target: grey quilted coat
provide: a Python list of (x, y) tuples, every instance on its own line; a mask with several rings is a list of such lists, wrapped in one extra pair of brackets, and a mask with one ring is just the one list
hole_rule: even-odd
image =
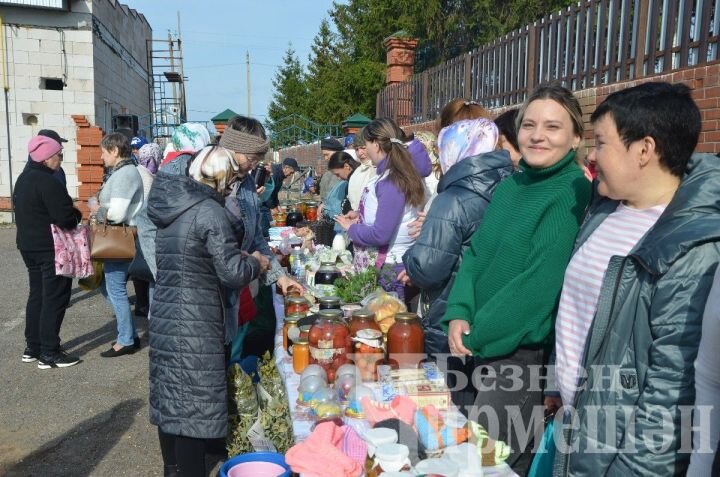
[(148, 216), (157, 227), (156, 246), (157, 278), (151, 311), (150, 330), (150, 421), (166, 433), (197, 438), (225, 438), (227, 427), (226, 368), (224, 346), (224, 322), (222, 286), (238, 290), (259, 276), (259, 264), (255, 258), (242, 255), (223, 207), (223, 198), (211, 188), (183, 175), (174, 175), (161, 171), (156, 176), (149, 198)]

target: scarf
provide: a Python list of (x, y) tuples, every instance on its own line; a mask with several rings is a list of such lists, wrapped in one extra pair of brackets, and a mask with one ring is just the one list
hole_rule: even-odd
[(498, 142), (499, 132), (494, 122), (485, 118), (470, 120), (462, 120), (454, 123), (441, 130), (438, 139), (438, 146), (440, 153), (440, 164), (444, 175), (455, 164), (461, 160), (494, 150)]
[(220, 146), (208, 146), (200, 151), (191, 164), (188, 173), (189, 176), (196, 181), (211, 187), (221, 194), (226, 195), (233, 183), (238, 179), (239, 166), (235, 159), (234, 155), (231, 151)]
[(159, 145), (155, 143), (148, 143), (141, 147), (138, 152), (138, 158), (139, 164), (143, 166), (154, 175), (157, 171), (158, 165), (162, 157), (162, 152)]

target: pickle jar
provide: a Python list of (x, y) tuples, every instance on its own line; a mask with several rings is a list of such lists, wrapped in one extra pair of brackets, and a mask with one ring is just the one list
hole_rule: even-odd
[(298, 224), (303, 221), (304, 217), (300, 210), (299, 203), (297, 202), (291, 202), (288, 207), (288, 213), (286, 219), (286, 225), (295, 227)]
[(308, 301), (304, 297), (300, 296), (295, 296), (288, 299), (287, 311), (286, 312), (287, 315), (294, 314), (301, 314), (304, 316), (308, 313), (310, 309), (310, 305)]
[(305, 218), (308, 221), (316, 221), (318, 217), (318, 203), (315, 201), (309, 201), (306, 203)]
[[(294, 289), (290, 289), (292, 290), (288, 290), (286, 294), (284, 294), (284, 304), (285, 316), (289, 315), (288, 307), (290, 303), (290, 299), (294, 297), (301, 297), (300, 292)], [(276, 289), (278, 294), (283, 295), (281, 286), (277, 286)]]
[(318, 299), (319, 305), (319, 310), (334, 309), (340, 309), (341, 305), (341, 301), (339, 297), (335, 296), (323, 296)]
[(351, 335), (353, 338), (357, 336), (357, 331), (364, 329), (372, 329), (380, 331), (379, 327), (375, 321), (375, 314), (364, 307), (353, 312), (349, 322), (349, 327)]
[(285, 318), (282, 331), (283, 349), (288, 353), (292, 352), (290, 350), (294, 341), (300, 337), (300, 331), (298, 327), (298, 322), (304, 315), (295, 314), (291, 314)]
[(351, 352), (352, 344), (348, 328), (340, 320), (341, 314), (340, 310), (321, 310), (318, 314), (318, 318), (309, 331), (310, 363), (319, 365), (326, 371), (329, 383), (334, 382), (336, 371), (340, 366), (349, 362), (348, 353)]
[(416, 367), (424, 357), (424, 332), (420, 321), (415, 313), (397, 313), (395, 316), (395, 322), (390, 328), (387, 335), (387, 351), (390, 359), (396, 361), (402, 367)]

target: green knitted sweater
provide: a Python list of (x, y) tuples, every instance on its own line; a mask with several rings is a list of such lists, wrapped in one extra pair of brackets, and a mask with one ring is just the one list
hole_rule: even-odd
[(441, 322), (446, 331), (451, 320), (461, 319), (470, 323), (470, 334), (463, 338), (464, 344), (474, 355), (486, 358), (500, 357), (511, 354), (520, 346), (533, 347), (547, 345), (554, 325), (554, 316), (565, 272), (582, 219), (591, 194), (591, 185), (575, 161), (575, 152), (571, 150), (561, 161), (546, 169), (534, 169), (521, 160), (522, 173), (515, 174), (501, 182), (494, 193), (483, 220), (471, 240), (471, 245), (465, 253), (448, 300), (447, 311)]

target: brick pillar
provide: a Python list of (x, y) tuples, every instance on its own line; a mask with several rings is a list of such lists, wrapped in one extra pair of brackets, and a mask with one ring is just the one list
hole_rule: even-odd
[(415, 50), (418, 44), (418, 39), (404, 38), (394, 35), (384, 40), (384, 46), (386, 50), (386, 86), (390, 88), (389, 107), (390, 115), (400, 125), (408, 125), (412, 122), (413, 100), (413, 86), (411, 82), (414, 70), (415, 56)]
[(76, 136), (78, 145), (77, 164), (78, 188), (78, 201), (76, 205), (83, 214), (83, 218), (88, 218), (89, 212), (87, 205), (87, 199), (97, 194), (102, 184), (103, 174), (103, 162), (101, 158), (101, 153), (100, 144), (103, 136), (103, 132), (101, 128), (96, 126), (91, 126), (86, 117), (82, 115), (74, 115), (72, 116), (77, 128)]

